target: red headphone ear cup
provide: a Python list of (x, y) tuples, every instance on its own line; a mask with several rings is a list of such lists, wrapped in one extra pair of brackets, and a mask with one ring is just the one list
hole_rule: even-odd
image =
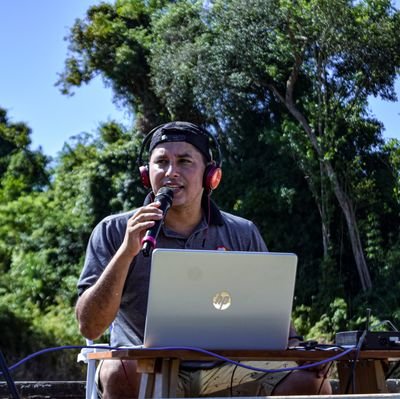
[(207, 167), (204, 174), (203, 185), (206, 191), (209, 192), (215, 190), (219, 185), (222, 178), (222, 169), (214, 164), (207, 166)]
[(146, 164), (145, 166), (141, 166), (139, 167), (140, 177), (142, 183), (145, 188), (150, 188), (151, 184), (150, 185), (150, 180), (148, 167)]

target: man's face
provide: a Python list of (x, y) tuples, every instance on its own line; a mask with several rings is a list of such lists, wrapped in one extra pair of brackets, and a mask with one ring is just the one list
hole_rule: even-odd
[(203, 177), (205, 169), (205, 165), (203, 156), (192, 144), (185, 142), (167, 142), (159, 144), (155, 147), (151, 154), (149, 166), (150, 174), (150, 180), (154, 194), (163, 186), (167, 186), (172, 188), (174, 192), (173, 206), (199, 207), (201, 203), (201, 199), (203, 191)]

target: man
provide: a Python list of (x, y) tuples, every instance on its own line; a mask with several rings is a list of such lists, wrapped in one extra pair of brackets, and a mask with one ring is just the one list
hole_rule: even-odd
[[(220, 175), (220, 160), (213, 161), (210, 149), (210, 134), (193, 124), (186, 122), (172, 122), (154, 129), (143, 143), (150, 141), (149, 149), (150, 157), (149, 164), (140, 171), (146, 175), (142, 180), (148, 180), (152, 190), (142, 207), (130, 212), (106, 218), (95, 228), (89, 241), (85, 264), (78, 284), (79, 298), (75, 309), (81, 333), (89, 339), (97, 339), (112, 323), (111, 346), (141, 345), (145, 321), (150, 267), (150, 258), (144, 257), (141, 251), (141, 242), (146, 231), (164, 217), (157, 201), (153, 202), (154, 194), (162, 187), (169, 187), (174, 191), (173, 203), (165, 217), (157, 242), (157, 247), (213, 250), (217, 249), (249, 251), (267, 251), (265, 244), (254, 224), (242, 218), (220, 211), (209, 197), (210, 190), (218, 186)], [(331, 392), (329, 383), (323, 374), (325, 370), (272, 373), (255, 373), (243, 368), (236, 368), (229, 364), (217, 362), (216, 364), (191, 364), (181, 368), (178, 390), (180, 395), (195, 396), (232, 396), (231, 391), (240, 396), (304, 394), (327, 394)], [(104, 398), (137, 398), (139, 379), (135, 361), (105, 361), (99, 367), (99, 393)], [(276, 362), (263, 362), (261, 368), (284, 368), (287, 364)]]

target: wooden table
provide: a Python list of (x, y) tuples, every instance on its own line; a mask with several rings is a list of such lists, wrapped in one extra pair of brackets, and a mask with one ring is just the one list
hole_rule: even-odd
[[(88, 359), (138, 360), (138, 371), (142, 374), (140, 386), (139, 398), (176, 397), (177, 379), (180, 362), (186, 360), (217, 360), (208, 354), (190, 350), (123, 349), (112, 351), (93, 353), (88, 354)], [(390, 360), (400, 360), (400, 350), (362, 350), (359, 354), (355, 369), (355, 381), (356, 393), (387, 393), (384, 369), (384, 365)], [(282, 351), (256, 350), (215, 350), (211, 352), (236, 361), (257, 360), (315, 362), (327, 359), (339, 354), (341, 351), (311, 350), (303, 350), (290, 349)], [(339, 375), (341, 393), (345, 393), (351, 377), (356, 351), (353, 350), (336, 361)]]

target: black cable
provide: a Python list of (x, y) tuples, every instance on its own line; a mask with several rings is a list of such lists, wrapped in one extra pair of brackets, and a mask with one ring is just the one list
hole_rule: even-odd
[(13, 399), (20, 399), (20, 397), (18, 393), (14, 382), (9, 372), (9, 370), (5, 361), (5, 359), (1, 351), (0, 352), (0, 368), (2, 369), (3, 373), (2, 373), (6, 380), (8, 387), (10, 393)]
[(371, 308), (366, 308), (367, 312), (366, 323), (365, 328), (359, 339), (357, 343), (356, 349), (356, 353), (355, 357), (353, 361), (352, 367), (348, 382), (346, 388), (345, 393), (348, 393), (348, 391), (350, 387), (350, 382), (352, 385), (352, 393), (354, 394), (356, 390), (355, 375), (355, 371), (360, 352), (365, 339), (367, 333), (368, 333), (370, 326)]
[(304, 341), (297, 343), (299, 344), (295, 347), (290, 347), (287, 349), (293, 350), (297, 350), (300, 348), (306, 350), (326, 350), (337, 349), (344, 350), (349, 349), (340, 345), (332, 344), (328, 344), (318, 343), (317, 341), (313, 340), (307, 340), (309, 341)]
[(392, 368), (388, 372), (385, 376), (385, 380), (389, 379), (392, 375), (400, 366), (400, 361), (397, 361)]
[(317, 395), (320, 395), (322, 388), (323, 385), (329, 374), (331, 368), (333, 364), (333, 362), (331, 362), (328, 367), (326, 372), (325, 373), (322, 378), (322, 381), (318, 390)]
[(284, 377), (283, 375), (283, 377), (273, 388), (271, 392), (271, 396), (274, 396), (275, 394), (275, 390), (278, 386), (279, 385), (293, 373), (293, 371), (288, 372)]
[(353, 361), (352, 367), (348, 382), (347, 383), (346, 388), (344, 393), (346, 394), (349, 393), (350, 383), (352, 386), (352, 393), (354, 394), (356, 389), (355, 380), (355, 370), (356, 366), (362, 346), (368, 331), (369, 330), (365, 329), (359, 339), (356, 348), (356, 352), (355, 357)]
[(236, 364), (233, 369), (230, 381), (230, 395), (231, 397), (235, 396), (233, 394), (233, 385), (234, 375), (236, 371), (239, 366), (239, 364)]

